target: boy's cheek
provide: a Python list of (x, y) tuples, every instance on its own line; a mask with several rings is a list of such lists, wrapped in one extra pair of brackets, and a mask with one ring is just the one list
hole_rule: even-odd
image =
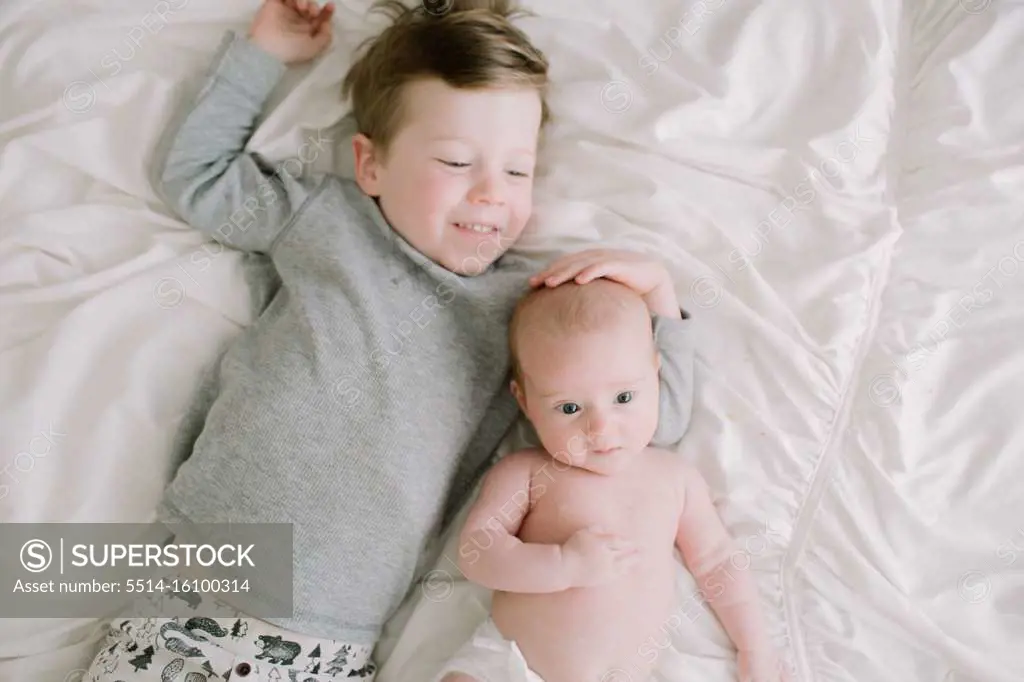
[(406, 213), (423, 215), (426, 210), (433, 214), (435, 208), (443, 202), (445, 195), (451, 191), (443, 179), (436, 173), (423, 168), (402, 174), (401, 182), (392, 186), (395, 196), (391, 198), (394, 203), (398, 203), (403, 206)]
[(515, 237), (516, 239), (524, 233), (530, 225), (529, 221), (532, 216), (533, 210), (533, 206), (532, 201), (528, 201), (523, 204), (517, 212), (516, 219), (519, 229)]
[(445, 171), (435, 170), (424, 174), (419, 178), (416, 184), (419, 192), (425, 201), (433, 202), (438, 205), (457, 203), (467, 192), (466, 176), (454, 175)]

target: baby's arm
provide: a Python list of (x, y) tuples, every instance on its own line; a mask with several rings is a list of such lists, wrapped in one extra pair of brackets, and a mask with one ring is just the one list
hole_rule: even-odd
[[(471, 509), (460, 537), (458, 566), (468, 579), (492, 590), (519, 593), (552, 593), (575, 587), (591, 586), (612, 580), (629, 571), (638, 560), (637, 550), (632, 544), (597, 528), (582, 527), (562, 544), (525, 543), (516, 536), (530, 509), (531, 482), (534, 468), (547, 461), (546, 455), (527, 450), (509, 455), (498, 462), (484, 478), (479, 496)], [(544, 489), (540, 483), (536, 494), (541, 495)]]
[(739, 570), (732, 566), (730, 559), (736, 549), (712, 502), (706, 481), (695, 468), (682, 465), (683, 509), (680, 517), (676, 542), (684, 561), (696, 580), (703, 595), (718, 617), (740, 654), (742, 667), (778, 671), (773, 645), (769, 639), (760, 608), (757, 589), (749, 570)]
[(693, 322), (688, 313), (678, 309), (677, 316), (654, 315), (652, 319), (656, 343), (661, 363), (659, 375), (659, 419), (657, 429), (652, 439), (652, 446), (671, 449), (681, 440), (689, 426), (692, 414), (695, 377), (695, 347)]
[(459, 568), (468, 579), (492, 590), (525, 593), (557, 592), (569, 587), (560, 545), (524, 543), (515, 537), (529, 509), (531, 478), (534, 465), (541, 461), (534, 452), (524, 451), (511, 454), (499, 460), (483, 479), (479, 496), (473, 504), (459, 539)]
[[(237, 249), (265, 253), (270, 251), (277, 237), (287, 228), (306, 200), (317, 188), (322, 178), (305, 177), (301, 161), (293, 158), (274, 169), (265, 159), (244, 150), (265, 102), (287, 67), (285, 61), (258, 47), (254, 41), (232, 33), (223, 41), (209, 70), (208, 77), (198, 94), (176, 118), (167, 137), (169, 147), (159, 169), (158, 190), (169, 205), (188, 223), (219, 241)], [(261, 31), (273, 35), (283, 30), (259, 15)], [(290, 12), (289, 8), (273, 6), (260, 11)], [(271, 21), (282, 22), (282, 17), (271, 17)]]

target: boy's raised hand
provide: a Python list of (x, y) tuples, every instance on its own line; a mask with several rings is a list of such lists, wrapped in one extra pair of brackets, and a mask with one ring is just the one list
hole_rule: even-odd
[(671, 276), (660, 261), (640, 253), (622, 250), (602, 249), (591, 249), (561, 257), (541, 272), (530, 278), (531, 287), (543, 286), (554, 287), (571, 280), (581, 284), (603, 277), (620, 283), (632, 289), (644, 298), (651, 312), (660, 316), (680, 318), (680, 311)]
[(313, 0), (264, 0), (249, 29), (249, 38), (255, 45), (289, 65), (305, 62), (318, 56), (331, 43), (332, 29), (331, 18), (334, 11), (334, 2), (329, 2), (322, 8)]

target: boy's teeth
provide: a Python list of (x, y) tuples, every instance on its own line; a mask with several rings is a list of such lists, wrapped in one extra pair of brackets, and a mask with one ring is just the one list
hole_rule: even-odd
[(487, 233), (492, 232), (496, 229), (493, 226), (481, 224), (473, 224), (457, 223), (457, 225), (465, 229), (468, 229), (476, 232), (483, 233)]

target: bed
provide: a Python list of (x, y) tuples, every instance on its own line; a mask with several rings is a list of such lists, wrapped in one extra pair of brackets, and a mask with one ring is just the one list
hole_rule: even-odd
[[(812, 682), (1020, 682), (1024, 675), (1024, 423), (1020, 422), (1024, 370), (1024, 6), (1007, 0), (848, 0), (725, 0), (617, 2), (610, 0), (535, 1), (522, 25), (552, 59), (554, 117), (538, 171), (537, 212), (522, 248), (548, 255), (598, 242), (658, 254), (666, 260), (698, 331), (696, 408), (679, 453), (701, 468), (738, 546), (732, 566), (755, 575), (773, 635), (797, 680)], [(225, 29), (243, 29), (258, 4), (248, 0), (7, 0), (0, 13), (0, 522), (146, 521), (172, 471), (172, 441), (204, 370), (253, 315), (244, 259), (213, 245), (174, 216), (155, 194), (148, 170), (159, 135), (187, 88), (198, 82)], [(290, 72), (249, 144), (274, 160), (303, 154), (320, 168), (347, 172), (346, 108), (337, 91), (353, 46), (377, 27), (366, 0), (341, 1), (333, 49), (316, 64)], [(484, 616), (490, 595), (459, 578), (451, 536), (390, 624), (379, 650), (381, 682), (426, 680)], [(77, 682), (95, 652), (102, 624), (92, 619), (0, 619), (0, 681)], [(734, 657), (724, 631), (694, 597), (695, 583), (680, 566), (678, 608), (653, 644), (660, 682), (734, 680)]]

